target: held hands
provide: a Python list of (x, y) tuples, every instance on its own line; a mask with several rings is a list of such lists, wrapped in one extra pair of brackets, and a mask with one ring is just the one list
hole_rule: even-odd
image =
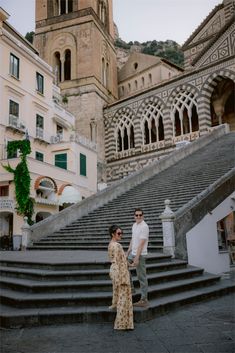
[(130, 263), (128, 260), (128, 266), (130, 267), (134, 267), (138, 266), (139, 262), (139, 258), (137, 257), (135, 257), (133, 261), (133, 262)]

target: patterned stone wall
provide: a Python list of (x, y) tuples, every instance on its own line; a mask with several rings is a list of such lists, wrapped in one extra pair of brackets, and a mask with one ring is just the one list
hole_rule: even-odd
[[(233, 57), (228, 60), (224, 61), (219, 64), (184, 74), (179, 78), (129, 99), (124, 101), (120, 101), (105, 110), (105, 146), (107, 165), (107, 181), (110, 182), (122, 178), (131, 173), (142, 168), (157, 159), (163, 158), (167, 154), (171, 152), (180, 142), (185, 141), (190, 142), (211, 131), (211, 95), (218, 82), (225, 78), (235, 82), (235, 62)], [(145, 144), (144, 137), (145, 131), (143, 127), (143, 121), (147, 121), (153, 116), (158, 122), (159, 116), (163, 119), (164, 136), (164, 140), (157, 139), (152, 143)], [(128, 131), (128, 125), (132, 125), (134, 130), (134, 147), (121, 150), (118, 149), (118, 140), (117, 131), (120, 126), (126, 126)], [(188, 126), (189, 128), (186, 132), (181, 125), (181, 132), (176, 135), (176, 128), (174, 119), (176, 113), (182, 116), (182, 122), (184, 122), (184, 115), (187, 111)], [(193, 113), (194, 115), (194, 123), (197, 118), (199, 126), (193, 125)]]

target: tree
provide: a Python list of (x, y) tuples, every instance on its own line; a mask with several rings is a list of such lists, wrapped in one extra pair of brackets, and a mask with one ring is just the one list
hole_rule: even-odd
[(31, 153), (30, 140), (20, 140), (8, 142), (7, 149), (8, 155), (12, 155), (18, 150), (20, 151), (20, 155), (21, 163), (20, 161), (14, 170), (9, 164), (7, 166), (3, 166), (7, 171), (14, 174), (14, 178), (16, 199), (17, 205), (16, 209), (19, 215), (28, 216), (28, 223), (33, 225), (32, 217), (34, 210), (34, 202), (32, 198), (30, 198), (30, 181), (31, 183), (30, 175), (27, 164), (26, 156)]
[(32, 32), (27, 32), (25, 36), (26, 39), (32, 44), (33, 44), (33, 40), (34, 38), (35, 32), (31, 31)]

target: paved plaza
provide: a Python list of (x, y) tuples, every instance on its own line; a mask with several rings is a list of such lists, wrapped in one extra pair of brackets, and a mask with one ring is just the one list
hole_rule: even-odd
[(134, 331), (114, 331), (111, 323), (97, 324), (79, 324), (52, 326), (12, 329), (3, 329), (0, 331), (1, 335), (1, 353), (132, 353), (225, 353), (235, 353), (235, 294), (230, 294), (222, 297), (181, 307), (169, 313), (144, 323), (135, 323), (135, 327)]

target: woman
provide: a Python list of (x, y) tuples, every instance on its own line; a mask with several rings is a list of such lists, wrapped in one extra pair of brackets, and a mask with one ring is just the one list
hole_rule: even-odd
[(130, 276), (129, 274), (127, 260), (121, 244), (118, 243), (121, 239), (123, 233), (120, 227), (116, 225), (112, 225), (109, 229), (111, 240), (108, 247), (108, 255), (111, 263), (110, 272), (110, 278), (112, 279), (113, 289), (113, 294), (112, 305), (108, 308), (113, 309), (117, 309), (116, 320), (115, 318), (114, 329), (121, 330), (127, 330), (134, 329), (133, 318), (132, 293), (131, 294)]

